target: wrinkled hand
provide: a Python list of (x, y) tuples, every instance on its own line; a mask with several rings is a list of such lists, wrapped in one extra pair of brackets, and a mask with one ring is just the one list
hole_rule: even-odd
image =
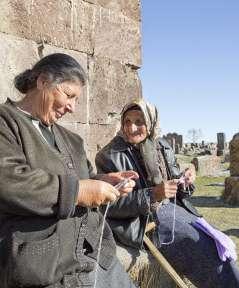
[(159, 202), (165, 199), (171, 198), (175, 197), (175, 196), (177, 192), (177, 187), (178, 179), (174, 179), (172, 180), (166, 181), (159, 184), (153, 187), (152, 190), (153, 195), (152, 195), (155, 201), (159, 201)]
[(186, 169), (185, 169), (184, 173), (185, 185), (186, 187), (192, 184), (195, 180), (196, 176), (195, 171), (191, 170), (190, 168)]
[(130, 178), (126, 184), (118, 189), (119, 193), (120, 191), (120, 196), (127, 196), (133, 189), (135, 185), (135, 180), (139, 178), (139, 176), (137, 172), (130, 170), (129, 171), (113, 172), (107, 174), (103, 174), (101, 178), (100, 179), (109, 183), (113, 185), (114, 186), (118, 184), (128, 178)]
[(98, 180), (86, 179), (88, 180), (81, 180), (79, 183), (79, 191), (77, 201), (77, 205), (87, 207), (97, 207), (104, 204), (115, 201), (120, 195), (119, 191), (116, 189), (110, 184), (106, 182)]

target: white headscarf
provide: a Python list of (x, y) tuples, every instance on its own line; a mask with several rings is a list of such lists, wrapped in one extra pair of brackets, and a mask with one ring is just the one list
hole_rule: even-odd
[(159, 135), (159, 122), (158, 113), (156, 107), (143, 99), (138, 99), (140, 100), (134, 100), (131, 102), (125, 105), (121, 113), (121, 131), (123, 131), (123, 120), (125, 112), (129, 110), (135, 106), (139, 107), (143, 114), (147, 129), (149, 139), (156, 139)]
[(137, 145), (140, 151), (140, 153), (144, 162), (147, 173), (147, 179), (150, 185), (156, 185), (162, 182), (162, 177), (161, 173), (159, 169), (158, 160), (157, 143), (157, 139), (159, 135), (159, 124), (158, 113), (156, 107), (142, 99), (138, 100), (134, 100), (129, 103), (125, 105), (121, 113), (121, 129), (118, 134), (118, 135), (122, 137), (127, 141), (123, 131), (123, 123), (124, 117), (126, 112), (132, 108), (133, 111), (133, 107), (138, 108), (141, 110), (144, 116), (145, 122), (147, 129), (148, 135), (146, 139)]

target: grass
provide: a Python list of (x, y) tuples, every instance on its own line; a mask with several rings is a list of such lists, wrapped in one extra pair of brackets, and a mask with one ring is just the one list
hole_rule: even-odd
[(179, 162), (187, 163), (191, 163), (191, 161), (196, 157), (192, 155), (192, 156), (185, 155), (181, 154), (177, 154), (176, 157), (178, 162), (181, 163)]
[[(195, 184), (196, 186), (196, 190), (191, 200), (194, 205), (209, 223), (215, 226), (220, 230), (228, 235), (235, 243), (237, 247), (237, 254), (239, 257), (239, 227), (238, 223), (239, 215), (239, 206), (232, 206), (227, 204), (223, 201), (221, 197), (224, 187), (212, 186), (207, 186), (213, 183), (224, 183), (224, 177), (197, 177)], [(239, 261), (236, 262), (239, 264)]]

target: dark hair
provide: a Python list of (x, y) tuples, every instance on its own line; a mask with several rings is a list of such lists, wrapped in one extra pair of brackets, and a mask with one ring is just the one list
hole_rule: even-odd
[(40, 74), (44, 74), (47, 78), (51, 84), (58, 84), (67, 81), (71, 81), (75, 82), (79, 80), (82, 85), (85, 85), (86, 79), (86, 75), (83, 69), (79, 63), (72, 57), (66, 54), (60, 53), (56, 53), (47, 56), (43, 58), (35, 64), (31, 70), (29, 68), (15, 77), (14, 82), (15, 87), (22, 93), (27, 93), (31, 89), (36, 87), (36, 83), (37, 79)]

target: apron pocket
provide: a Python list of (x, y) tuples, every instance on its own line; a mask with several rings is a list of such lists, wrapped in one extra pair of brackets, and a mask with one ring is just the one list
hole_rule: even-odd
[(25, 233), (19, 232), (14, 232), (11, 236), (9, 243), (8, 258), (8, 279), (9, 287), (25, 287), (38, 286), (43, 287), (52, 283), (56, 280), (57, 266), (59, 258), (59, 239), (58, 234), (56, 229), (50, 236), (45, 239), (39, 240), (25, 241)]

